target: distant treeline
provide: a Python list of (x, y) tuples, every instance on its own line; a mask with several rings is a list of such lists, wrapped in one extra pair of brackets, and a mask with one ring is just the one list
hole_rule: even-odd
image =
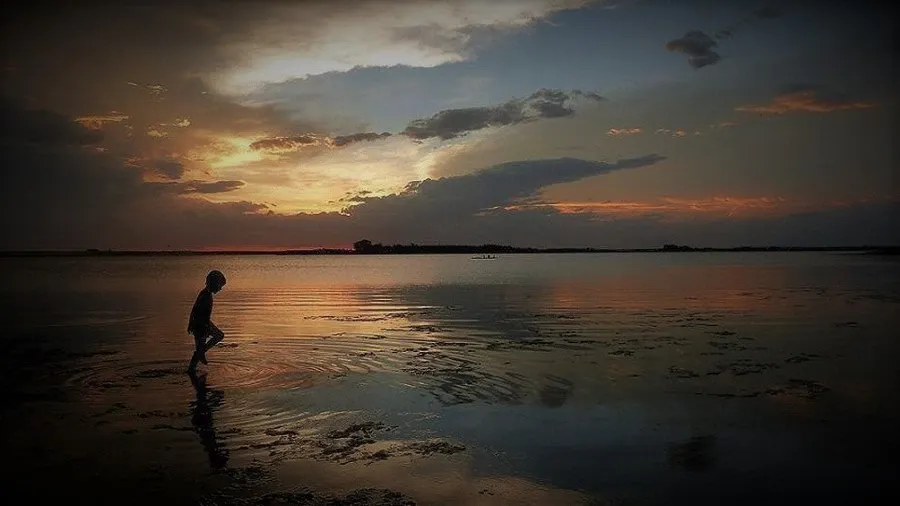
[(256, 251), (236, 250), (207, 251), (197, 250), (127, 251), (91, 249), (79, 251), (0, 251), (0, 257), (89, 256), (149, 256), (242, 255), (359, 255), (412, 254), (486, 254), (561, 253), (669, 253), (692, 252), (791, 252), (799, 251), (846, 252), (860, 252), (869, 254), (892, 255), (900, 254), (900, 246), (871, 246), (815, 247), (779, 246), (720, 248), (694, 247), (684, 245), (666, 244), (659, 248), (641, 248), (621, 249), (599, 248), (538, 248), (491, 244), (479, 245), (434, 245), (404, 244), (385, 245), (367, 240), (354, 242), (353, 249), (324, 248), (303, 250)]
[(449, 253), (484, 254), (517, 253), (587, 253), (660, 252), (763, 252), (786, 251), (819, 251), (850, 252), (859, 251), (893, 253), (900, 251), (900, 247), (888, 246), (822, 247), (790, 247), (770, 246), (760, 247), (748, 246), (729, 248), (692, 247), (684, 245), (666, 244), (659, 248), (537, 248), (490, 244), (482, 245), (429, 245), (407, 244), (384, 245), (366, 240), (354, 242), (353, 252), (357, 254), (426, 254)]

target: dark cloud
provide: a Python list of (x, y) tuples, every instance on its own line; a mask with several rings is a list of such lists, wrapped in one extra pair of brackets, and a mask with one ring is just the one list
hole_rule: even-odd
[(239, 201), (235, 202), (231, 202), (215, 204), (220, 210), (227, 213), (231, 212), (243, 214), (257, 214), (265, 211), (269, 211), (270, 207), (275, 207), (274, 205), (245, 201)]
[(154, 195), (151, 188), (144, 186), (141, 168), (125, 165), (111, 157), (73, 146), (52, 146), (23, 142), (11, 142), (4, 140), (1, 145), (7, 169), (0, 172), (0, 218), (3, 227), (12, 237), (3, 237), (4, 241), (27, 243), (36, 236), (42, 236), (46, 242), (52, 242), (54, 235), (97, 234), (95, 227), (103, 229), (105, 224), (116, 220), (131, 206)]
[(88, 145), (95, 144), (102, 140), (102, 134), (98, 131), (89, 129), (67, 117), (50, 111), (29, 109), (20, 107), (5, 99), (0, 99), (0, 114), (3, 118), (0, 128), (0, 137), (4, 140), (51, 145)]
[(721, 55), (713, 49), (719, 45), (716, 41), (733, 37), (736, 31), (749, 23), (761, 20), (778, 18), (782, 15), (781, 10), (771, 6), (765, 6), (755, 10), (740, 20), (722, 29), (716, 31), (712, 37), (702, 31), (694, 30), (687, 32), (683, 37), (669, 41), (665, 47), (670, 51), (680, 52), (688, 56), (688, 62), (693, 68), (697, 69), (717, 63), (721, 59)]
[(585, 92), (581, 90), (575, 90), (571, 91), (574, 96), (583, 97), (597, 102), (601, 102), (607, 100), (606, 98), (602, 96), (595, 92)]
[[(223, 212), (229, 208), (217, 208), (198, 197), (188, 199), (179, 195), (219, 193), (236, 189), (244, 185), (240, 181), (147, 183), (142, 179), (147, 168), (123, 162), (121, 158), (69, 143), (35, 143), (27, 136), (2, 136), (0, 144), (8, 170), (0, 171), (0, 228), (3, 248), (27, 248), (90, 247), (96, 243), (109, 244), (140, 240), (143, 228), (156, 227), (148, 237), (160, 244), (166, 242), (166, 231), (157, 227), (157, 220), (163, 220), (166, 226), (178, 227), (186, 212), (217, 209)], [(29, 123), (37, 123), (41, 118), (53, 117), (56, 124), (67, 124), (64, 116), (38, 111), (25, 111), (19, 119)], [(168, 160), (158, 160), (149, 166), (163, 167), (174, 176), (178, 169)], [(200, 229), (203, 224), (193, 223), (193, 227)]]
[(597, 102), (605, 99), (596, 93), (577, 90), (570, 92), (558, 90), (540, 89), (527, 98), (521, 99), (514, 99), (493, 107), (478, 107), (444, 110), (429, 118), (413, 120), (401, 134), (420, 140), (431, 138), (452, 139), (468, 132), (491, 127), (511, 125), (542, 118), (557, 118), (575, 115), (575, 103), (579, 98)]
[(380, 133), (369, 132), (365, 133), (359, 133), (343, 136), (338, 136), (333, 138), (333, 145), (339, 147), (358, 142), (372, 141), (382, 139), (391, 136), (391, 133), (387, 132)]
[(574, 114), (574, 109), (566, 104), (571, 96), (563, 91), (542, 89), (534, 93), (530, 98), (530, 107), (533, 107), (539, 117), (548, 118), (564, 117)]
[(561, 183), (571, 182), (617, 170), (651, 165), (665, 159), (655, 154), (639, 158), (622, 160), (612, 163), (567, 158), (510, 162), (498, 165), (470, 174), (433, 180), (429, 179), (409, 183), (404, 191), (398, 194), (381, 197), (358, 197), (361, 203), (345, 210), (350, 215), (364, 220), (391, 215), (393, 220), (414, 221), (435, 225), (433, 220), (451, 221), (461, 216), (471, 216), (476, 213), (497, 209), (532, 195), (543, 187)]
[(185, 184), (183, 193), (201, 193), (205, 194), (224, 193), (236, 190), (244, 186), (246, 184), (242, 181), (234, 180), (220, 180), (222, 181), (208, 182), (193, 181)]
[(412, 182), (399, 194), (381, 197), (356, 195), (345, 213), (275, 215), (266, 204), (252, 202), (212, 203), (204, 195), (241, 189), (242, 181), (171, 181), (151, 184), (143, 181), (144, 169), (123, 164), (120, 159), (74, 143), (35, 143), (24, 138), (6, 135), (0, 138), (7, 169), (0, 173), (0, 249), (80, 249), (92, 247), (121, 249), (186, 248), (252, 245), (286, 248), (345, 245), (366, 236), (381, 242), (456, 243), (499, 243), (540, 246), (648, 247), (670, 242), (703, 245), (775, 244), (808, 245), (897, 242), (897, 205), (874, 204), (769, 220), (726, 220), (710, 223), (673, 223), (652, 217), (601, 220), (589, 214), (563, 214), (553, 208), (515, 207), (534, 198), (545, 188), (626, 169), (652, 166), (663, 158), (653, 155), (609, 163), (569, 158), (502, 163), (464, 176)]
[[(22, 170), (3, 171), (0, 189), (0, 226), (5, 232), (0, 240), (2, 249), (107, 247), (114, 248), (152, 248), (167, 245), (182, 247), (252, 244), (285, 247), (348, 244), (362, 236), (391, 237), (398, 241), (428, 239), (435, 231), (457, 229), (460, 234), (479, 237), (484, 212), (495, 215), (504, 204), (527, 197), (547, 185), (603, 174), (609, 171), (652, 164), (660, 158), (655, 156), (609, 163), (570, 159), (508, 163), (458, 178), (413, 182), (402, 194), (378, 198), (359, 195), (359, 203), (351, 206), (346, 214), (334, 213), (274, 215), (265, 204), (249, 202), (215, 204), (202, 199), (202, 194), (232, 191), (243, 186), (243, 181), (143, 182), (142, 168), (125, 165), (116, 158), (79, 147), (61, 146), (49, 148), (28, 143), (4, 141), (8, 163)], [(489, 218), (495, 225), (484, 231), (493, 231), (508, 218), (519, 224), (507, 231), (534, 234), (547, 224), (541, 211), (525, 222), (522, 215)]]
[(527, 200), (549, 185), (606, 174), (611, 171), (652, 165), (662, 158), (654, 155), (610, 163), (573, 159), (522, 161), (497, 165), (470, 175), (415, 182), (398, 195), (376, 198), (358, 196), (360, 202), (342, 213), (275, 215), (266, 204), (250, 202), (212, 203), (195, 194), (187, 198), (184, 192), (238, 187), (238, 182), (198, 183), (144, 183), (139, 169), (126, 167), (113, 158), (74, 146), (52, 147), (4, 142), (9, 166), (22, 169), (0, 171), (0, 249), (80, 249), (94, 247), (119, 249), (190, 248), (251, 245), (288, 248), (345, 245), (364, 237), (387, 243), (499, 243), (545, 247), (653, 247), (669, 242), (719, 246), (784, 244), (789, 245), (835, 245), (897, 242), (897, 204), (872, 204), (776, 219), (675, 223), (651, 217), (598, 220), (587, 214), (562, 214), (553, 209), (504, 210), (504, 206)]
[(525, 121), (525, 116), (518, 107), (505, 104), (497, 107), (480, 107), (448, 110), (442, 111), (429, 118), (415, 120), (409, 123), (403, 134), (415, 139), (424, 139), (436, 137), (443, 139), (450, 139), (467, 132), (494, 126), (508, 125)]
[(265, 138), (249, 144), (251, 149), (278, 153), (293, 152), (309, 147), (331, 147), (335, 148), (342, 147), (355, 143), (373, 141), (392, 136), (387, 132), (382, 133), (367, 132), (335, 137), (310, 133), (296, 136)]
[(157, 191), (161, 194), (174, 194), (178, 195), (197, 194), (208, 194), (227, 193), (242, 188), (246, 183), (242, 181), (232, 180), (211, 181), (213, 182), (197, 181), (175, 182), (163, 182), (159, 183), (153, 182), (145, 183), (146, 187)]
[(717, 42), (711, 37), (703, 32), (694, 30), (686, 33), (683, 37), (669, 41), (665, 47), (670, 51), (680, 52), (687, 55), (689, 64), (693, 67), (698, 69), (708, 65), (714, 64), (720, 60), (720, 55), (713, 49), (717, 46)]
[[(400, 134), (418, 140), (433, 138), (451, 139), (472, 131), (491, 127), (512, 125), (544, 118), (559, 118), (573, 116), (576, 112), (576, 105), (578, 101), (597, 102), (606, 100), (597, 93), (578, 90), (568, 91), (545, 89), (539, 89), (526, 98), (514, 99), (496, 106), (453, 109), (441, 111), (429, 118), (413, 120)], [(368, 132), (335, 137), (311, 133), (294, 136), (276, 137), (259, 140), (251, 144), (251, 149), (275, 152), (289, 152), (311, 147), (342, 147), (353, 143), (378, 140), (392, 136), (389, 132), (378, 133)]]
[(250, 148), (255, 150), (272, 151), (293, 151), (305, 147), (319, 144), (321, 140), (320, 138), (311, 134), (304, 134), (302, 135), (287, 137), (278, 137), (262, 139), (254, 142), (250, 144)]
[(161, 160), (156, 160), (150, 164), (150, 168), (159, 174), (170, 179), (179, 179), (184, 175), (185, 169), (183, 164), (175, 160), (167, 159), (159, 159)]
[[(245, 34), (257, 23), (271, 16), (271, 11), (248, 5), (229, 4), (213, 9), (206, 5), (139, 5), (129, 2), (112, 5), (89, 2), (76, 8), (61, 5), (51, 9), (13, 8), (2, 17), (4, 54), (16, 63), (16, 72), (5, 75), (0, 84), (0, 93), (39, 107), (74, 117), (92, 116), (104, 111), (122, 111), (134, 132), (146, 132), (149, 127), (172, 123), (174, 118), (188, 120), (196, 132), (169, 132), (169, 137), (163, 140), (137, 135), (124, 139), (124, 132), (105, 131), (106, 141), (117, 136), (146, 149), (164, 143), (171, 152), (183, 152), (193, 147), (204, 131), (245, 136), (271, 131), (299, 131), (319, 129), (323, 126), (292, 118), (272, 105), (255, 106), (240, 104), (215, 93), (201, 76), (226, 64), (218, 49), (229, 37)], [(87, 135), (87, 141), (96, 142), (100, 134), (96, 132)]]

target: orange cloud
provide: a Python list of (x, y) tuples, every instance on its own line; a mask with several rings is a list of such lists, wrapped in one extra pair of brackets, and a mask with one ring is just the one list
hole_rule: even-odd
[(124, 159), (125, 165), (131, 167), (141, 167), (142, 162), (146, 160), (146, 158), (138, 156), (132, 156)]
[(791, 112), (812, 112), (821, 113), (855, 109), (862, 109), (874, 107), (875, 103), (851, 100), (843, 96), (835, 96), (829, 97), (823, 96), (813, 89), (796, 91), (779, 95), (774, 98), (772, 102), (767, 104), (739, 106), (734, 110), (742, 112), (751, 112), (763, 115), (779, 115)]
[(607, 131), (607, 135), (615, 137), (633, 135), (642, 133), (642, 128), (612, 128)]
[(83, 126), (92, 130), (100, 130), (107, 123), (120, 123), (131, 118), (129, 116), (117, 111), (111, 111), (110, 113), (106, 114), (84, 116), (75, 118), (74, 122), (77, 122)]
[[(782, 216), (802, 212), (817, 211), (850, 205), (847, 201), (834, 201), (815, 203), (793, 201), (780, 197), (750, 197), (715, 196), (702, 198), (666, 197), (644, 201), (561, 202), (513, 205), (505, 207), (509, 210), (519, 210), (539, 208), (552, 208), (564, 214), (594, 214), (611, 218), (622, 217), (637, 217), (654, 215), (672, 219), (704, 217), (711, 218), (752, 218)], [(858, 203), (867, 202), (866, 198)]]
[(159, 138), (168, 137), (169, 133), (166, 129), (171, 127), (180, 128), (185, 128), (191, 125), (189, 118), (177, 118), (171, 123), (161, 122), (148, 127), (146, 132), (148, 136)]

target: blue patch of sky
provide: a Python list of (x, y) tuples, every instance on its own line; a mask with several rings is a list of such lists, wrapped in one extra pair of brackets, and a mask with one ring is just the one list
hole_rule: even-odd
[[(375, 131), (401, 131), (411, 119), (428, 117), (447, 108), (496, 105), (516, 97), (525, 97), (540, 88), (593, 90), (613, 100), (666, 84), (691, 82), (703, 87), (774, 89), (782, 85), (776, 72), (759, 72), (781, 61), (800, 59), (833, 41), (833, 29), (839, 24), (840, 16), (819, 14), (812, 8), (796, 8), (777, 19), (756, 20), (738, 28), (732, 38), (722, 40), (717, 50), (723, 58), (719, 64), (699, 69), (690, 68), (684, 55), (665, 50), (665, 43), (692, 30), (702, 30), (711, 34), (732, 24), (751, 13), (754, 7), (749, 3), (709, 3), (677, 4), (650, 1), (609, 9), (594, 7), (558, 13), (548, 20), (518, 31), (490, 36), (473, 46), (473, 59), (429, 68), (393, 67), (361, 68), (268, 87), (262, 96), (282, 100), (287, 108), (296, 110), (298, 116), (309, 115), (355, 117)], [(810, 74), (810, 79), (823, 79), (824, 73)]]

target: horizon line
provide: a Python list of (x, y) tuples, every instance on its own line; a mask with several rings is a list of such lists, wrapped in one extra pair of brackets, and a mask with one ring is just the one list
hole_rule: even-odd
[[(535, 253), (619, 253), (658, 252), (663, 253), (686, 252), (748, 252), (782, 251), (786, 252), (819, 251), (884, 251), (900, 249), (900, 244), (894, 245), (816, 246), (787, 246), (781, 245), (716, 247), (667, 244), (663, 246), (642, 248), (554, 247), (545, 248), (491, 244), (478, 245), (436, 244), (396, 244), (392, 245), (380, 245), (381, 251), (358, 251), (352, 248), (331, 248), (325, 247), (303, 248), (263, 249), (102, 249), (95, 248), (77, 249), (42, 249), (0, 250), (0, 257), (21, 256), (60, 256), (191, 255), (195, 256), (214, 255), (313, 255), (361, 255), (434, 254), (507, 253), (512, 254)], [(455, 251), (426, 251), (443, 249)]]

